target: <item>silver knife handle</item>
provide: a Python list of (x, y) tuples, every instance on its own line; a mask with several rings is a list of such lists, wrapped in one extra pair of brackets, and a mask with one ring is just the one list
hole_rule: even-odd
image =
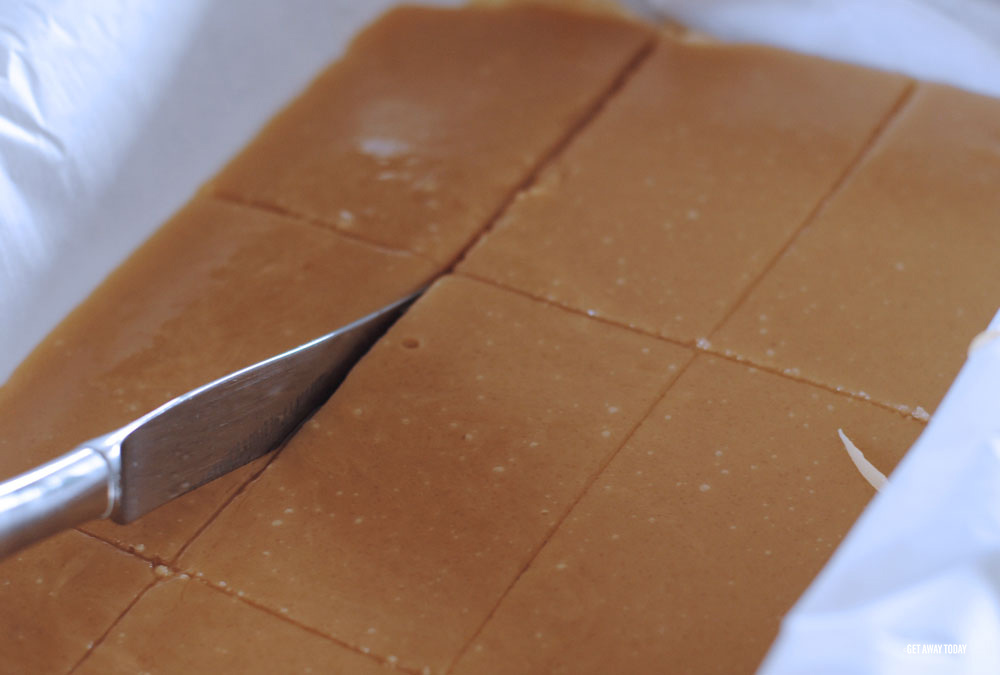
[(56, 459), (0, 484), (0, 559), (44, 538), (92, 519), (106, 517), (110, 512), (114, 496), (114, 478), (108, 458), (98, 450), (84, 445)]

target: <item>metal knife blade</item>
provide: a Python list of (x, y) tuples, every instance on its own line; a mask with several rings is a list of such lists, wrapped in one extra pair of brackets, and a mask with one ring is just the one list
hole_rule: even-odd
[(96, 518), (109, 518), (120, 523), (128, 523), (161, 505), (276, 449), (328, 398), (359, 359), (420, 294), (421, 290), (331, 333), (183, 394), (118, 430), (84, 443), (61, 457), (0, 484), (0, 558), (59, 531)]

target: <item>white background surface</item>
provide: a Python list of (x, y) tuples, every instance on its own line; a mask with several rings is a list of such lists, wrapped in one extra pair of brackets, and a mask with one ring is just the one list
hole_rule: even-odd
[[(4, 0), (0, 6), (0, 382), (55, 324), (253, 135), (256, 130), (343, 49), (350, 35), (393, 2), (389, 0), (172, 0), (166, 3), (125, 0)], [(1000, 367), (999, 340), (975, 355), (927, 430), (790, 617), (765, 669), (770, 673), (833, 673), (1000, 672)], [(909, 73), (1000, 96), (1000, 5), (988, 0), (636, 0), (629, 4), (650, 16), (665, 15), (724, 39), (768, 43)], [(943, 659), (905, 653), (907, 643), (967, 643), (967, 655)]]

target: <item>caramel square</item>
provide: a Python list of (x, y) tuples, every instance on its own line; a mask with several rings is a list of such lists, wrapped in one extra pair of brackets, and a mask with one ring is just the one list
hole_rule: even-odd
[(859, 168), (711, 340), (714, 348), (882, 403), (924, 419), (934, 409), (963, 364), (970, 340), (987, 326), (1000, 301), (1000, 276), (997, 272), (997, 253), (1000, 249), (1000, 101), (936, 85), (922, 84)]
[(2, 644), (1, 673), (67, 673), (104, 634), (146, 586), (154, 580), (149, 564), (106, 543), (71, 530), (0, 561), (0, 629)]
[(603, 111), (542, 174), (537, 184), (522, 194), (494, 228), (477, 243), (458, 270), (624, 325), (689, 343), (708, 336), (838, 180), (901, 95), (907, 82), (901, 77), (761, 47), (684, 44), (665, 39)]
[(145, 593), (74, 673), (101, 675), (149, 673), (333, 673), (367, 675), (385, 674), (385, 667), (374, 659), (352, 651), (192, 579), (174, 577), (161, 582)]
[[(383, 251), (279, 216), (211, 199), (198, 199), (176, 215), (51, 334), (0, 391), (0, 475), (8, 477), (67, 452), (80, 443), (120, 427), (178, 395), (228, 373), (316, 338), (418, 288), (433, 272), (432, 265), (409, 254)], [(170, 559), (249, 476), (263, 466), (259, 462), (209, 484), (124, 527), (107, 521), (91, 523), (86, 529), (154, 558)]]
[(777, 633), (780, 619), (820, 569), (875, 492), (850, 461), (836, 433), (840, 427), (887, 474), (923, 428), (918, 422), (841, 395), (712, 357), (698, 356), (588, 491), (507, 596), (454, 671), (458, 675), (507, 672), (752, 673)]
[(397, 657), (402, 668), (444, 670), (576, 498), (649, 409), (690, 355), (679, 347), (571, 313), (480, 282), (449, 276), (435, 285), (361, 361), (342, 386), (254, 484), (230, 504), (180, 558), (181, 567), (244, 593), (249, 599), (356, 648)]
[(211, 189), (229, 198), (277, 209), (380, 244), (416, 252), (440, 263), (448, 263), (465, 247), (535, 167), (592, 108), (651, 37), (642, 25), (611, 18), (540, 7), (523, 7), (443, 9), (404, 7), (391, 11), (357, 37), (345, 57), (328, 69), (216, 178)]

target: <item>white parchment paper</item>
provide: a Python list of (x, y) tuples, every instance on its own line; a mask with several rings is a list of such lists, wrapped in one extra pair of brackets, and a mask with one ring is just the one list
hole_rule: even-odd
[[(164, 3), (121, 0), (4, 0), (0, 5), (0, 382), (63, 316), (251, 137), (257, 129), (343, 49), (354, 32), (395, 2), (389, 0), (173, 0)], [(762, 670), (768, 673), (1000, 673), (1000, 374), (1000, 340), (976, 351), (925, 433), (891, 477), (889, 489), (875, 499), (828, 566), (785, 621), (783, 631)], [(645, 16), (670, 18), (726, 40), (767, 43), (906, 73), (1000, 97), (1000, 4), (992, 0), (634, 0), (626, 3)], [(965, 653), (925, 653), (924, 645), (965, 645)]]

